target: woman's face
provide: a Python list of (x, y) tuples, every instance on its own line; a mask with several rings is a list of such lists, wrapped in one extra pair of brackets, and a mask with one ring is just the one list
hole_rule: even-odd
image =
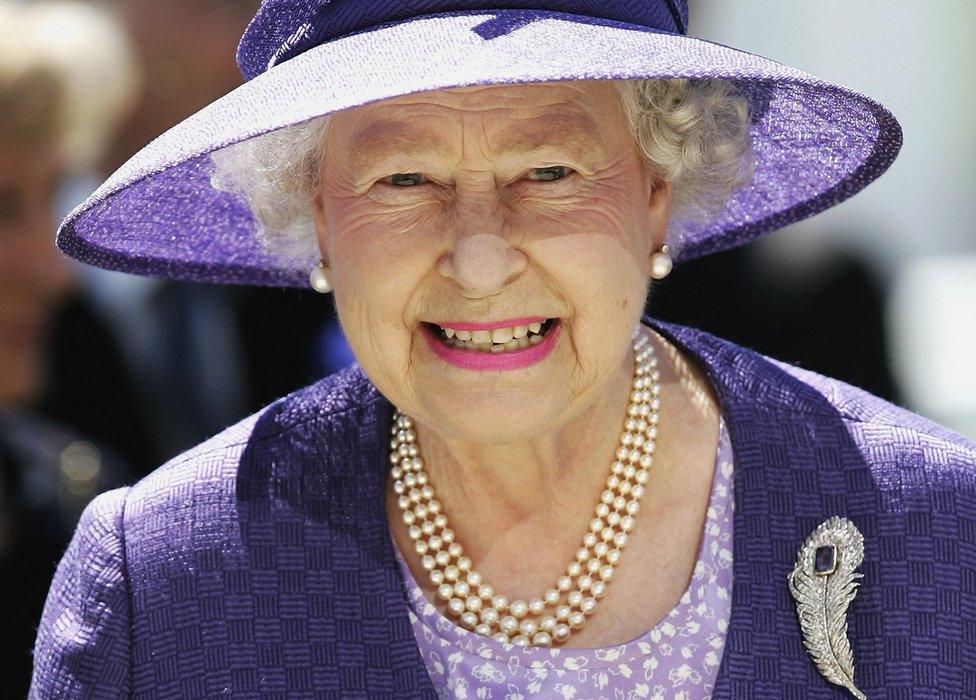
[[(334, 114), (314, 208), (320, 248), (331, 273), (338, 316), (353, 351), (368, 376), (397, 407), (446, 436), (484, 443), (511, 441), (549, 432), (584, 410), (612, 381), (631, 374), (630, 337), (644, 307), (652, 253), (664, 240), (671, 188), (657, 185), (643, 165), (612, 85), (599, 80), (507, 86), (470, 87), (408, 95)], [(446, 347), (433, 323), (472, 333), (471, 342), (485, 339), (485, 326), (526, 324), (526, 319), (554, 319), (540, 342), (505, 353)]]

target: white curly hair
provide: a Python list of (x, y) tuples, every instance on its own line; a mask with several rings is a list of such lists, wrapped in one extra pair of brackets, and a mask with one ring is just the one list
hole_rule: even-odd
[[(639, 79), (610, 81), (617, 86), (622, 107), (636, 145), (649, 173), (672, 184), (671, 214), (667, 238), (672, 255), (678, 251), (685, 234), (700, 229), (724, 210), (732, 193), (752, 179), (753, 159), (749, 134), (750, 114), (749, 101), (729, 81), (718, 79)], [(274, 257), (286, 266), (310, 267), (319, 257), (316, 233), (311, 213), (311, 201), (319, 185), (319, 172), (330, 123), (330, 114), (293, 126), (283, 128), (222, 148), (212, 154), (214, 169), (211, 180), (214, 187), (240, 197), (249, 205), (256, 221), (259, 241)]]

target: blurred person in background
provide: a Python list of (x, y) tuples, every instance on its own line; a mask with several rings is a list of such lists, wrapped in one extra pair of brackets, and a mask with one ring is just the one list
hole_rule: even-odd
[(83, 4), (63, 2), (22, 4), (0, 1), (0, 171), (0, 602), (4, 631), (0, 645), (0, 673), (7, 693), (26, 694), (32, 642), (42, 609), (45, 586), (83, 508), (98, 493), (130, 477), (120, 462), (104, 449), (81, 436), (74, 428), (40, 416), (33, 405), (45, 382), (46, 336), (53, 312), (75, 288), (75, 265), (54, 247), (53, 236), (59, 214), (58, 195), (65, 178), (75, 169), (89, 167), (98, 157), (108, 135), (129, 102), (135, 78), (127, 61), (127, 46), (119, 29), (107, 16)]
[[(42, 399), (45, 412), (113, 445), (143, 472), (278, 396), (352, 362), (331, 304), (310, 291), (208, 286), (90, 269), (82, 272), (81, 293), (65, 306), (55, 325), (51, 371), (57, 379)], [(234, 57), (237, 41), (259, 3), (255, 0), (172, 0), (163, 4), (128, 0), (102, 0), (102, 6), (116, 15), (131, 35), (142, 80), (137, 101), (106, 148), (99, 168), (79, 183), (74, 199), (80, 202), (101, 179), (153, 138), (242, 81)]]
[(223, 94), (240, 84), (241, 77), (234, 60), (234, 49), (244, 28), (259, 4), (258, 0), (168, 0), (164, 2), (146, 2), (139, 0), (97, 0), (117, 16), (131, 36), (137, 51), (136, 60), (144, 77), (136, 104), (113, 137), (101, 160), (103, 171), (111, 172), (156, 136)]

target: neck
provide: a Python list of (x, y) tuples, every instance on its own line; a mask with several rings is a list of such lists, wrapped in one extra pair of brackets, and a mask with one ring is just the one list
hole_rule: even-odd
[(473, 561), (495, 560), (510, 569), (538, 566), (540, 560), (526, 561), (525, 546), (538, 546), (538, 542), (549, 542), (561, 561), (586, 529), (611, 468), (625, 418), (634, 370), (634, 355), (630, 349), (617, 369), (595, 393), (595, 399), (556, 429), (521, 442), (488, 444), (446, 441), (421, 424), (416, 424), (419, 446), (437, 498), (442, 504), (450, 525)]

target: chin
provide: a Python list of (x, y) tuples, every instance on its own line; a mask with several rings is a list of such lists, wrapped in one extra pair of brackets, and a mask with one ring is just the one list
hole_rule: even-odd
[(454, 438), (477, 443), (508, 443), (527, 439), (551, 431), (558, 422), (558, 409), (554, 407), (555, 399), (547, 401), (537, 395), (528, 398), (523, 392), (511, 391), (504, 394), (485, 395), (488, 392), (473, 392), (461, 398), (443, 402), (423, 401), (431, 420), (436, 423), (430, 427), (443, 434), (448, 433)]

